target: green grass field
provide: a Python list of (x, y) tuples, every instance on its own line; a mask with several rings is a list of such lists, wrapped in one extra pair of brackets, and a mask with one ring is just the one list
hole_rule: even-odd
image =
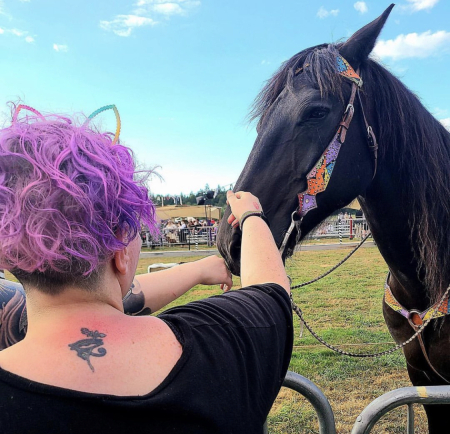
[[(387, 268), (376, 247), (361, 249), (346, 263), (330, 275), (315, 284), (294, 291), (294, 299), (303, 310), (306, 320), (327, 340), (334, 345), (353, 352), (376, 352), (389, 348), (393, 345), (382, 316), (383, 287)], [(335, 354), (320, 344), (305, 329), (301, 338), (299, 319), (294, 317), (295, 332), (294, 349), (289, 370), (300, 373), (318, 385), (328, 398), (335, 414), (338, 433), (350, 433), (356, 418), (366, 405), (382, 394), (398, 387), (411, 386), (406, 371), (406, 364), (401, 352), (375, 359), (357, 359)], [(313, 408), (297, 393), (282, 389), (269, 417), (269, 432), (279, 434), (302, 433), (318, 433), (318, 426)], [(294, 284), (309, 280), (319, 275), (338, 262), (347, 254), (346, 250), (306, 251), (298, 253), (287, 262), (287, 270)], [(406, 410), (402, 408), (391, 413), (378, 423), (372, 433), (404, 433), (406, 424)], [(219, 287), (198, 286), (169, 306), (178, 305), (220, 293)], [(184, 262), (197, 259), (192, 257), (140, 259), (138, 273), (146, 272), (148, 265), (159, 262)], [(423, 409), (416, 407), (416, 433), (427, 432)], [(234, 278), (235, 288), (239, 287), (239, 278)]]

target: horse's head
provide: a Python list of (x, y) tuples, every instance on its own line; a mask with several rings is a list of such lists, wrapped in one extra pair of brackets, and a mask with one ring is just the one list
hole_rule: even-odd
[[(252, 114), (254, 118), (260, 118), (257, 129), (258, 135), (245, 167), (235, 186), (235, 191), (249, 191), (259, 198), (271, 226), (271, 230), (278, 247), (282, 244), (292, 219), (297, 220), (295, 229), (288, 238), (283, 254), (284, 258), (292, 253), (296, 243), (332, 212), (344, 206), (366, 190), (373, 178), (375, 166), (374, 157), (368, 145), (367, 132), (358, 95), (354, 101), (354, 118), (343, 141), (341, 135), (346, 133), (343, 128), (338, 132), (341, 122), (346, 122), (346, 109), (357, 86), (350, 78), (360, 69), (364, 80), (364, 65), (393, 6), (392, 4), (381, 16), (358, 31), (344, 44), (330, 45), (324, 44), (301, 51), (284, 64), (265, 87), (257, 99)], [(233, 273), (239, 274), (241, 234), (239, 228), (233, 229), (225, 223), (231, 209), (227, 208), (218, 235), (218, 247)], [(298, 194), (312, 192), (320, 192), (313, 198), (317, 206), (305, 214), (305, 206), (311, 199)], [(328, 157), (317, 180), (308, 181), (320, 161), (327, 152)], [(337, 138), (344, 143), (339, 146), (339, 158), (334, 162), (329, 153), (335, 154), (336, 148), (333, 144)], [(370, 119), (370, 112), (362, 86), (361, 95), (366, 111), (366, 117)], [(339, 68), (348, 62), (350, 74), (345, 75)], [(310, 184), (326, 184), (316, 186)], [(299, 210), (303, 205), (303, 213)]]

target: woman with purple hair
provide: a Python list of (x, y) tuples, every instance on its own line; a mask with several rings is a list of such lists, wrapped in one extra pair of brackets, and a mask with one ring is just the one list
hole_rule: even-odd
[[(9, 271), (22, 283), (26, 297), (26, 321), (20, 285), (4, 285), (15, 303), (6, 316), (3, 302), (1, 334), (8, 347), (0, 352), (0, 433), (148, 433), (261, 433), (264, 421), (280, 388), (289, 363), (292, 343), (292, 321), (289, 298), (289, 283), (270, 231), (265, 223), (258, 199), (246, 192), (228, 193), (232, 213), (228, 222), (243, 231), (241, 277), (244, 288), (168, 310), (157, 316), (146, 315), (161, 308), (197, 284), (220, 284), (228, 290), (233, 283), (222, 259), (211, 257), (158, 273), (135, 276), (141, 245), (139, 233), (141, 222), (156, 232), (155, 212), (141, 173), (137, 173), (131, 150), (117, 143), (117, 138), (63, 117), (38, 115), (19, 121), (15, 117), (11, 126), (0, 131), (0, 268)], [(11, 329), (18, 330), (11, 338)]]

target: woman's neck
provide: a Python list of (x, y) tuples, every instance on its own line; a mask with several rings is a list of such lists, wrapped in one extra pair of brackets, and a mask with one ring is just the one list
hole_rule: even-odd
[(103, 281), (97, 289), (90, 291), (76, 287), (65, 288), (59, 294), (51, 295), (45, 293), (35, 288), (27, 288), (27, 306), (28, 328), (27, 337), (33, 337), (37, 334), (41, 334), (45, 331), (55, 329), (55, 325), (68, 324), (75, 322), (82, 318), (103, 318), (114, 317), (123, 312), (122, 292), (117, 282), (112, 281), (108, 282)]

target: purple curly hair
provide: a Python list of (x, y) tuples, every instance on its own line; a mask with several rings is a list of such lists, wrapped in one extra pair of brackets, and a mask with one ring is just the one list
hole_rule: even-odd
[(0, 267), (12, 271), (23, 283), (27, 281), (42, 287), (53, 283), (53, 288), (89, 279), (119, 250), (123, 248), (140, 233), (141, 222), (147, 225), (151, 232), (156, 233), (155, 211), (144, 183), (151, 171), (137, 173), (131, 149), (119, 144), (112, 145), (112, 134), (97, 132), (87, 125), (77, 126), (69, 118), (53, 115), (41, 120), (33, 116), (13, 123), (10, 127), (0, 130)]

